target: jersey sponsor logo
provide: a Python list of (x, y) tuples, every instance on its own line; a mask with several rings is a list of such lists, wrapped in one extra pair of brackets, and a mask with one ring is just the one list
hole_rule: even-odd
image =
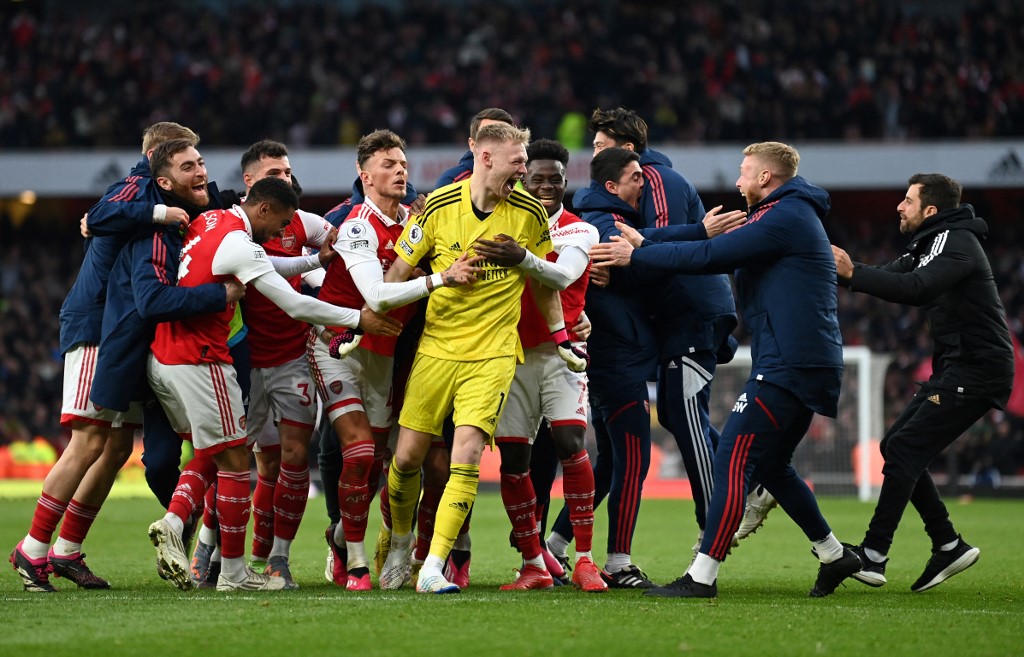
[(404, 240), (399, 241), (399, 246), (408, 256), (412, 256), (415, 250)]
[(550, 242), (551, 238), (550, 231), (549, 229), (545, 229), (541, 235), (538, 241), (535, 246), (539, 247), (545, 243)]
[(501, 280), (505, 278), (509, 275), (509, 270), (506, 268), (498, 268), (494, 269), (485, 269), (478, 273), (477, 281), (482, 281)]
[(355, 222), (347, 222), (346, 236), (354, 239), (362, 237), (365, 232), (365, 228), (362, 224)]
[(424, 234), (422, 228), (417, 224), (413, 224), (409, 229), (408, 237), (410, 242), (413, 244), (417, 244), (423, 240)]
[(735, 403), (732, 409), (732, 413), (743, 413), (745, 410), (748, 404), (746, 393), (744, 391), (739, 397)]
[(349, 242), (349, 250), (369, 249), (370, 244), (368, 240), (353, 240)]
[(343, 385), (342, 381), (338, 380), (333, 380), (335, 381), (331, 381), (328, 387), (333, 394), (337, 395), (341, 393), (343, 389)]

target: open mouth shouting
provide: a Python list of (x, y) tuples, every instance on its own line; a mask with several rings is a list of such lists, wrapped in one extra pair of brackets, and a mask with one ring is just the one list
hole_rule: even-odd
[(508, 197), (514, 189), (517, 183), (521, 180), (521, 176), (517, 174), (506, 180), (502, 187), (502, 194), (504, 197)]

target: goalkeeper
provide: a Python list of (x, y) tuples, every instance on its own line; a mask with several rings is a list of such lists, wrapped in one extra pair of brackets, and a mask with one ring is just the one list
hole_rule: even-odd
[[(407, 386), (407, 392), (399, 420), (400, 433), (388, 479), (393, 531), (390, 551), (380, 575), (381, 589), (400, 588), (409, 572), (409, 550), (413, 517), (420, 490), (420, 470), (433, 436), (441, 435), (444, 418), (454, 409), (455, 432), (451, 459), (450, 476), (438, 508), (430, 551), (417, 579), (418, 592), (455, 593), (460, 588), (446, 580), (441, 570), (459, 530), (476, 499), (482, 450), (491, 440), (508, 397), (517, 362), (524, 358), (516, 326), (520, 317), (520, 303), (527, 277), (522, 267), (507, 267), (494, 260), (483, 260), (473, 288), (440, 288), (429, 298), (425, 326)], [(528, 132), (500, 122), (481, 128), (474, 145), (474, 171), (468, 180), (438, 189), (429, 197), (423, 214), (405, 228), (395, 250), (398, 256), (384, 280), (403, 281), (422, 257), (432, 257), (435, 269), (444, 269), (481, 240), (504, 234), (541, 259), (551, 250), (547, 212), (539, 202), (515, 186), (526, 172)], [(585, 352), (574, 351), (565, 330), (558, 293), (538, 283), (531, 288), (561, 356), (578, 369), (585, 368)]]

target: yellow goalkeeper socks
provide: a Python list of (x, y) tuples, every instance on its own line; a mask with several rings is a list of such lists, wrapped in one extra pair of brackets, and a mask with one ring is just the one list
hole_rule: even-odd
[(449, 554), (463, 524), (474, 503), (477, 493), (479, 481), (479, 465), (453, 464), (450, 467), (450, 476), (436, 512), (433, 538), (431, 542), (429, 554), (444, 559)]
[(400, 471), (393, 459), (388, 472), (388, 493), (391, 511), (393, 533), (402, 536), (411, 532), (416, 507), (420, 493), (420, 468), (410, 471)]

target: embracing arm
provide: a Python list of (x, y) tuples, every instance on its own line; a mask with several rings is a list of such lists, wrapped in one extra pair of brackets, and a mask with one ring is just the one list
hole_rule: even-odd
[(315, 253), (310, 255), (296, 256), (278, 256), (268, 255), (268, 258), (274, 268), (282, 277), (287, 278), (313, 271), (322, 267), (319, 255)]
[(177, 272), (175, 268), (168, 266), (168, 251), (159, 233), (154, 233), (151, 240), (138, 240), (125, 247), (128, 251), (120, 257), (130, 257), (132, 270), (132, 291), (139, 315), (145, 319), (157, 322), (168, 321), (223, 310), (228, 300), (225, 285), (218, 283), (209, 283), (193, 287), (179, 287), (175, 285)]
[(326, 326), (346, 326), (354, 328), (359, 327), (360, 311), (356, 309), (338, 307), (296, 292), (277, 271), (265, 273), (250, 281), (258, 291), (294, 319), (308, 323)]
[(931, 253), (922, 257), (914, 268), (913, 258), (908, 254), (883, 267), (876, 267), (855, 263), (848, 284), (851, 290), (866, 293), (891, 302), (917, 306), (924, 305), (940, 296), (973, 272), (978, 258), (985, 255), (973, 236), (959, 236), (951, 230), (938, 254)]

